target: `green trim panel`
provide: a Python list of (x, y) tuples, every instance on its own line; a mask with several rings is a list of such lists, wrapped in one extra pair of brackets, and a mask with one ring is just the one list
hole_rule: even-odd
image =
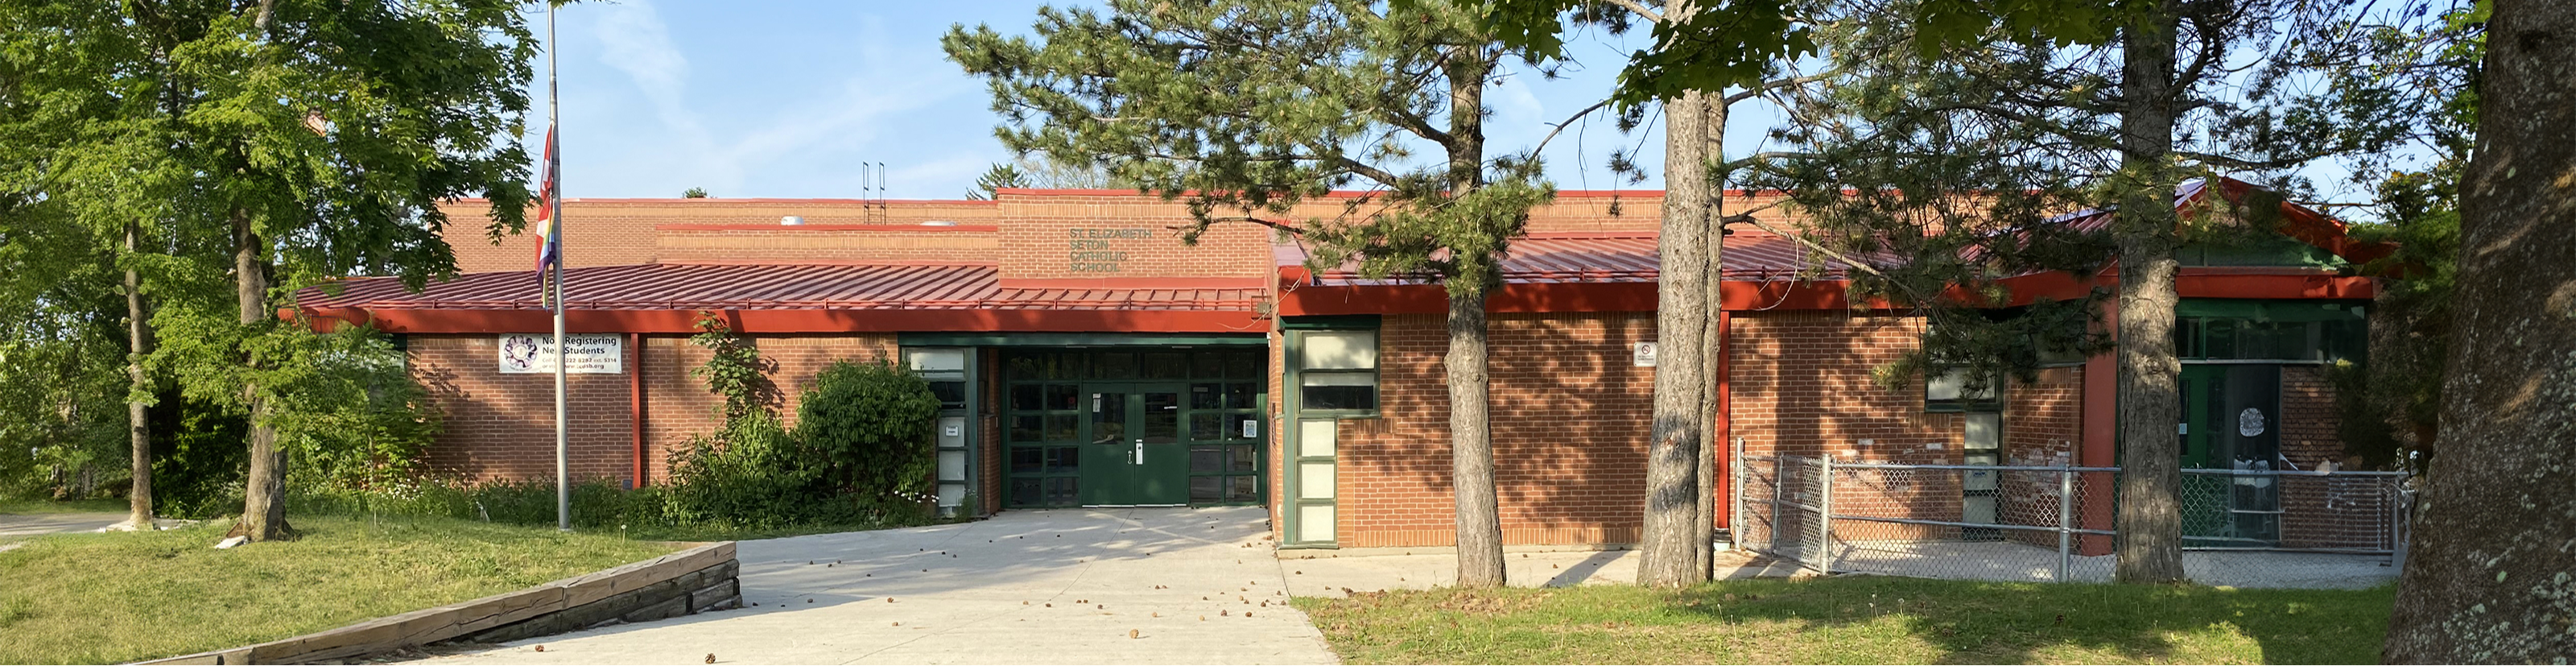
[(2235, 318), (2277, 322), (2362, 321), (2366, 316), (2358, 310), (2366, 304), (2360, 301), (2181, 298), (2176, 306), (2176, 317)]
[(1152, 335), (1093, 333), (900, 333), (897, 340), (904, 346), (1149, 346), (1263, 346), (1268, 344), (1268, 336), (1264, 334), (1226, 335)]
[(1289, 330), (1322, 329), (1376, 329), (1381, 327), (1381, 316), (1373, 314), (1353, 315), (1293, 316), (1282, 318), (1282, 328)]

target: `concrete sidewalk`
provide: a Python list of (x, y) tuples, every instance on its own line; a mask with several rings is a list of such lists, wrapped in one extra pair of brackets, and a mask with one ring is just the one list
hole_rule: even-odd
[(1287, 606), (1285, 565), (1265, 542), (1267, 513), (1260, 508), (1012, 511), (978, 523), (740, 542), (743, 594), (755, 607), (510, 643), (485, 651), (432, 658), (422, 663), (534, 663), (703, 664), (710, 653), (721, 663), (1333, 663), (1337, 660), (1304, 615)]
[[(414, 662), (436, 664), (530, 663), (703, 664), (711, 653), (719, 663), (1201, 663), (1222, 664), (1333, 663), (1337, 661), (1307, 617), (1285, 604), (1290, 595), (1340, 597), (1348, 592), (1429, 588), (1454, 581), (1454, 558), (1447, 549), (1276, 550), (1269, 539), (1263, 507), (1012, 511), (974, 523), (740, 542), (741, 582), (745, 599), (756, 607), (542, 638)], [(1634, 582), (1635, 551), (1514, 550), (1507, 554), (1508, 578), (1517, 587)], [(1760, 563), (1736, 553), (1720, 554), (1726, 577), (1785, 576), (1795, 567)]]
[(128, 516), (124, 513), (90, 512), (72, 512), (68, 513), (26, 514), (0, 514), (0, 540), (8, 540), (21, 537), (68, 532), (95, 532), (122, 521)]

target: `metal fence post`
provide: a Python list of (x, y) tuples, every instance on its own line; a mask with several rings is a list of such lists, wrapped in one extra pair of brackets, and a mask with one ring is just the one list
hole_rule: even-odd
[(1781, 515), (1783, 496), (1789, 489), (1786, 473), (1788, 456), (1780, 453), (1775, 449), (1772, 460), (1774, 464), (1768, 520), (1765, 535), (1765, 550), (1775, 555), (1779, 552), (1777, 531), (1784, 522)]
[(2060, 582), (2070, 581), (2071, 559), (2071, 527), (2073, 495), (2072, 471), (2067, 463), (2061, 463), (2060, 476), (2060, 508), (2057, 525), (2058, 539), (2058, 562), (2056, 579)]
[(1746, 534), (1748, 527), (1744, 521), (1745, 475), (1743, 467), (1742, 438), (1729, 438), (1728, 454), (1729, 486), (1731, 490), (1728, 507), (1728, 518), (1730, 550), (1746, 551)]
[(1814, 561), (1813, 566), (1820, 575), (1830, 575), (1832, 541), (1833, 493), (1834, 484), (1833, 457), (1832, 453), (1825, 453), (1820, 458), (1818, 518), (1818, 539), (1810, 556)]

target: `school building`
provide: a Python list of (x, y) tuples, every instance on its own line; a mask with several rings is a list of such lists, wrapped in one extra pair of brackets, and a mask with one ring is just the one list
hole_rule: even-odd
[[(719, 317), (761, 350), (792, 420), (804, 382), (836, 359), (894, 359), (927, 376), (947, 406), (936, 432), (938, 503), (975, 515), (1045, 506), (1266, 505), (1284, 547), (1444, 546), (1452, 543), (1442, 286), (1307, 269), (1304, 251), (1260, 224), (1219, 223), (1192, 246), (1175, 237), (1189, 219), (1182, 204), (1124, 190), (1003, 190), (990, 201), (875, 201), (815, 199), (576, 199), (565, 201), (572, 474), (650, 484), (669, 477), (668, 453), (717, 424), (720, 399), (689, 373), (709, 356), (687, 340), (701, 315)], [(1912, 348), (1924, 321), (1845, 298), (1843, 268), (1790, 240), (1739, 225), (1724, 241), (1724, 369), (1714, 381), (1729, 456), (1784, 453), (1903, 463), (2115, 465), (2112, 358), (2069, 358), (2028, 381), (1987, 389), (1919, 379), (1900, 391), (1879, 387), (1870, 374)], [(1639, 540), (1652, 386), (1659, 192), (1567, 192), (1533, 214), (1491, 299), (1491, 420), (1505, 544), (1609, 545)], [(2281, 244), (2252, 251), (2186, 247), (2180, 283), (2190, 465), (2267, 458), (2303, 467), (2343, 458), (2323, 364), (2358, 354), (2371, 282), (2345, 268), (2385, 251), (2348, 241), (2339, 222), (2284, 204)], [(467, 479), (538, 478), (553, 475), (552, 374), (538, 346), (550, 343), (551, 315), (540, 307), (528, 238), (490, 245), (479, 234), (486, 203), (451, 204), (461, 276), (411, 293), (394, 279), (360, 279), (299, 295), (304, 315), (369, 324), (398, 336), (412, 372), (433, 392), (447, 429), (427, 455), (430, 468)], [(2098, 276), (2034, 275), (2009, 280), (2017, 299), (2073, 297), (2118, 280), (2115, 270)], [(2185, 186), (2176, 205), (2248, 192), (2243, 182)], [(1961, 488), (1952, 512), (2008, 511)], [(1794, 227), (1795, 217), (1779, 207), (1760, 213), (1772, 227)], [(1728, 208), (1759, 205), (1767, 195), (1735, 192)], [(2069, 216), (2063, 224), (2104, 225), (2099, 213)], [(2239, 428), (2248, 409), (2269, 426)]]

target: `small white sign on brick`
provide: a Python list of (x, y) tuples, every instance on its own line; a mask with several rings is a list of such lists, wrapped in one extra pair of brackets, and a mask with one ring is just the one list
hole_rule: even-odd
[(1635, 344), (1632, 360), (1634, 367), (1656, 367), (1657, 361), (1657, 342), (1640, 342)]
[[(498, 336), (498, 369), (501, 374), (550, 374), (554, 372), (557, 358), (552, 333), (539, 334), (505, 334)], [(569, 361), (565, 366), (566, 374), (622, 374), (623, 338), (616, 334), (566, 334), (565, 339)]]

